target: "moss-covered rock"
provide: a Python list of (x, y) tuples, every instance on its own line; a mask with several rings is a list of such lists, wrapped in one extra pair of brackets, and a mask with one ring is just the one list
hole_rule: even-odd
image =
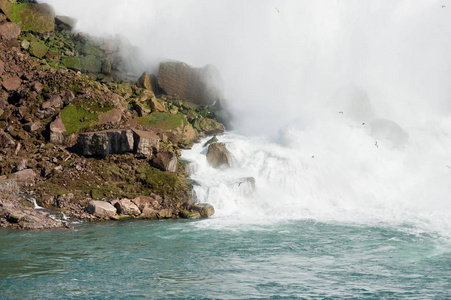
[(12, 3), (6, 0), (0, 0), (0, 8), (11, 21), (19, 25), (22, 31), (29, 31), (41, 34), (44, 34), (49, 32), (53, 32), (55, 27), (54, 17), (54, 13), (52, 8), (49, 4), (21, 3)]
[(31, 55), (38, 58), (42, 58), (46, 55), (49, 50), (49, 47), (46, 46), (44, 42), (40, 41), (36, 42), (31, 42), (29, 51)]
[(67, 68), (78, 71), (92, 73), (100, 73), (102, 65), (100, 60), (94, 56), (88, 56), (84, 57), (80, 56), (82, 57), (66, 57), (62, 59), (61, 63), (67, 67)]

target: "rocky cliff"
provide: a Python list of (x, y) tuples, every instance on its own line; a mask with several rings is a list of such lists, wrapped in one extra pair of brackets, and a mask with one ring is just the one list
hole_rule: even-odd
[[(214, 213), (213, 207), (195, 206), (184, 163), (178, 160), (180, 149), (189, 147), (202, 136), (222, 133), (225, 127), (218, 121), (225, 114), (215, 106), (204, 106), (220, 99), (219, 87), (209, 84), (204, 74), (214, 74), (208, 69), (193, 69), (180, 62), (189, 72), (179, 73), (174, 67), (168, 72), (164, 62), (159, 75), (133, 73), (133, 65), (122, 54), (123, 47), (134, 48), (117, 38), (96, 38), (80, 33), (70, 32), (76, 20), (63, 16), (55, 16), (51, 7), (30, 1), (0, 1), (0, 227), (31, 228), (53, 228), (66, 224), (48, 217), (58, 215), (89, 220), (112, 218), (191, 218), (206, 217)], [(34, 201), (45, 209), (36, 211)], [(183, 80), (191, 83), (183, 86)]]

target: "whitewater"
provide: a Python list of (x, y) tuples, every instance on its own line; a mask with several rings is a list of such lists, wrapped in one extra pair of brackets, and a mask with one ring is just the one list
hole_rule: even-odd
[(150, 298), (207, 299), (292, 298), (444, 299), (451, 297), (451, 60), (451, 8), (442, 0), (420, 1), (293, 1), (286, 0), (208, 1), (204, 0), (182, 1), (85, 1), (45, 0), (59, 13), (78, 18), (78, 30), (95, 35), (119, 34), (136, 46), (136, 72), (157, 73), (159, 61), (176, 59), (197, 67), (213, 64), (222, 75), (225, 94), (223, 102), (234, 116), (231, 129), (217, 137), (233, 155), (233, 167), (214, 169), (206, 160), (208, 136), (183, 153), (180, 159), (188, 162), (196, 201), (213, 204), (216, 212), (212, 218), (198, 221), (120, 222), (76, 225), (74, 232), (19, 233), (8, 231), (0, 232), (0, 288), (5, 298)]

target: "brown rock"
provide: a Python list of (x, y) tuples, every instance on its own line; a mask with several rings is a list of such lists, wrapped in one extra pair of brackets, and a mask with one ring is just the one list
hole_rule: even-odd
[(22, 159), (17, 166), (13, 168), (12, 172), (14, 173), (15, 172), (21, 171), (25, 169), (26, 169), (26, 162), (28, 162), (24, 159)]
[(32, 169), (25, 169), (11, 174), (10, 179), (12, 179), (18, 182), (30, 184), (32, 184), (35, 182), (36, 174)]
[(101, 201), (93, 200), (89, 202), (87, 209), (89, 213), (94, 215), (99, 218), (108, 219), (117, 217), (117, 211), (115, 207), (111, 204), (105, 201)]
[(200, 213), (201, 217), (206, 218), (210, 217), (211, 216), (215, 213), (214, 207), (210, 204), (204, 203), (200, 203), (192, 206), (192, 210), (197, 211)]
[(141, 214), (141, 212), (137, 205), (130, 200), (128, 199), (122, 199), (118, 201), (113, 205), (116, 207), (118, 213), (124, 215), (136, 216)]
[(151, 90), (152, 92), (153, 88), (152, 90), (151, 78), (148, 74), (144, 72), (140, 77), (137, 82), (137, 86), (144, 89)]
[(0, 129), (0, 146), (3, 148), (8, 148), (14, 145), (15, 145), (15, 143), (13, 139), (7, 134), (5, 133), (3, 129)]
[(136, 154), (141, 155), (148, 157), (152, 157), (154, 152), (159, 152), (159, 146), (160, 138), (154, 132), (148, 131), (143, 131), (135, 129), (132, 129), (133, 132), (134, 144), (133, 150)]
[(172, 217), (172, 213), (171, 210), (167, 209), (162, 209), (158, 211), (157, 216), (160, 219), (170, 218)]
[(143, 218), (150, 219), (154, 219), (158, 218), (158, 215), (159, 211), (154, 209), (155, 208), (149, 207), (144, 207), (140, 216), (138, 217)]
[(65, 143), (66, 138), (64, 133), (66, 132), (66, 129), (60, 115), (50, 124), (50, 143), (64, 145)]
[(180, 97), (182, 99), (190, 101), (198, 104), (207, 105), (214, 103), (217, 100), (223, 98), (223, 83), (218, 71), (212, 66), (207, 66), (203, 68), (193, 68), (184, 63), (175, 61), (174, 61), (160, 63), (158, 78), (158, 86), (163, 89), (166, 94)]
[(1, 59), (0, 62), (0, 75), (2, 75), (3, 74), (5, 65), (3, 61)]
[(71, 103), (75, 98), (75, 97), (72, 91), (70, 90), (66, 90), (64, 94), (62, 99), (65, 106), (66, 105), (67, 105)]
[(48, 4), (24, 3), (20, 3), (20, 7), (17, 3), (10, 3), (10, 1), (0, 0), (0, 8), (7, 17), (11, 20), (20, 25), (20, 28), (24, 31), (30, 31), (38, 33), (43, 34), (54, 31), (55, 24), (54, 17), (54, 13), (52, 7)]
[(41, 109), (45, 110), (52, 109), (59, 109), (63, 107), (63, 102), (60, 96), (58, 95), (54, 95), (56, 96), (52, 96), (49, 100), (45, 102), (41, 105)]
[(231, 167), (233, 164), (234, 160), (232, 154), (229, 152), (224, 143), (213, 143), (208, 146), (208, 151), (206, 157), (209, 164), (215, 168), (226, 167)]
[(22, 82), (22, 80), (18, 77), (10, 77), (10, 78), (3, 80), (3, 87), (8, 91), (16, 91), (20, 86)]
[(99, 117), (100, 121), (104, 124), (111, 124), (115, 125), (119, 124), (122, 118), (122, 110), (117, 108), (114, 108), (105, 113), (100, 114)]
[(164, 152), (160, 152), (156, 154), (156, 156), (152, 161), (152, 166), (153, 166), (163, 171), (173, 172), (177, 172), (178, 163), (177, 155), (172, 152), (166, 151)]
[(166, 110), (163, 104), (158, 101), (156, 97), (152, 97), (152, 98), (148, 100), (149, 105), (153, 113), (154, 112), (166, 112)]
[(41, 93), (43, 88), (43, 85), (39, 82), (35, 82), (32, 87), (34, 91), (38, 92), (36, 93)]
[(26, 124), (23, 126), (24, 130), (25, 130), (31, 133), (32, 132), (36, 131), (37, 130), (41, 127), (41, 125), (40, 121), (34, 121), (36, 122), (31, 122)]
[(6, 23), (0, 24), (0, 37), (2, 37), (8, 40), (14, 40), (19, 38), (21, 31), (20, 26), (14, 23), (8, 22)]
[(0, 23), (6, 20), (7, 18), (4, 14), (0, 12)]

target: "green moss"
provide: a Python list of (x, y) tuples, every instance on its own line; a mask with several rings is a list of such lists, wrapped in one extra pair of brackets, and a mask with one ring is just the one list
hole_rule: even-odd
[(66, 133), (71, 134), (88, 127), (98, 120), (97, 114), (89, 112), (82, 108), (79, 108), (73, 105), (67, 105), (61, 112), (61, 117), (64, 124), (66, 128)]
[(100, 56), (102, 54), (101, 50), (92, 46), (88, 44), (85, 44), (81, 50), (81, 53), (88, 55)]
[(79, 71), (91, 73), (100, 73), (101, 69), (101, 61), (94, 56), (89, 56), (85, 57), (66, 57), (61, 60), (61, 63), (65, 65), (67, 68)]
[(183, 125), (189, 125), (184, 115), (182, 114), (160, 113), (153, 113), (146, 116), (138, 118), (138, 122), (143, 125), (148, 125), (152, 127), (160, 128), (164, 130), (170, 130), (175, 129)]
[(2, 1), (0, 7), (10, 20), (20, 26), (22, 31), (30, 31), (39, 33), (43, 33), (50, 32), (54, 30), (54, 21), (53, 17), (52, 12), (45, 7), (30, 3), (9, 3), (6, 1)]
[(175, 197), (180, 196), (184, 194), (188, 194), (191, 189), (191, 186), (188, 181), (185, 177), (181, 177), (176, 174), (168, 172), (164, 172), (155, 168), (154, 168), (145, 165), (138, 167), (137, 172), (139, 173), (138, 178), (140, 181), (146, 188), (151, 189), (160, 195), (166, 195), (171, 197)]

